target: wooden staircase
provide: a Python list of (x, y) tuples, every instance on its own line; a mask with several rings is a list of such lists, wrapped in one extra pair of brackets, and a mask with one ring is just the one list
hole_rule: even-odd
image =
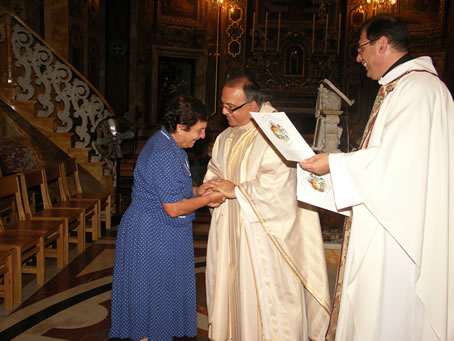
[[(39, 156), (52, 156), (45, 154), (56, 153), (59, 158), (74, 157), (80, 166), (81, 177), (87, 179), (86, 186), (103, 187), (105, 191), (113, 192), (113, 179), (116, 167), (111, 161), (104, 162), (102, 157), (92, 146), (93, 132), (98, 123), (106, 118), (115, 116), (112, 109), (99, 91), (76, 69), (18, 17), (8, 12), (0, 12), (0, 32), (6, 34), (0, 41), (0, 98), (6, 105), (2, 105), (12, 118), (14, 116), (13, 124), (26, 126), (27, 135), (36, 135), (32, 146)], [(56, 161), (50, 157), (48, 161)]]
[(0, 98), (31, 125), (44, 135), (54, 144), (66, 154), (70, 157), (76, 158), (80, 167), (93, 176), (103, 187), (107, 192), (113, 192), (113, 175), (109, 174), (105, 170), (105, 162), (101, 161), (96, 162), (90, 161), (90, 156), (91, 148), (77, 148), (73, 147), (74, 133), (71, 132), (67, 133), (56, 132), (58, 118), (54, 114), (49, 117), (40, 117), (36, 115), (36, 100), (19, 100), (15, 99), (15, 84), (2, 84), (0, 87)]

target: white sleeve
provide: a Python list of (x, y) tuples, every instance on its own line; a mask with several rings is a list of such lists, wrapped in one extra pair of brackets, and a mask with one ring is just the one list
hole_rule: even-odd
[(245, 219), (247, 220), (249, 224), (253, 224), (258, 222), (259, 220), (257, 216), (248, 201), (242, 193), (238, 186), (237, 187), (236, 185), (235, 190), (236, 197), (241, 208), (244, 218)]
[(338, 210), (342, 209), (360, 204), (362, 201), (354, 186), (350, 180), (350, 176), (347, 172), (344, 161), (344, 153), (329, 153), (329, 163), (331, 176), (336, 206)]

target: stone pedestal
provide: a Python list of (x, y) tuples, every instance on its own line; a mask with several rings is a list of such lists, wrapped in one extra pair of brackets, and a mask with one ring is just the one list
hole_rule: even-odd
[(342, 130), (338, 125), (340, 121), (339, 117), (344, 111), (332, 110), (324, 110), (320, 112), (317, 123), (317, 128), (315, 134), (314, 140), (314, 144), (311, 148), (315, 151), (326, 152), (339, 152), (338, 147), (340, 143), (340, 137)]
[(344, 111), (323, 111), (322, 113), (325, 117), (325, 142), (322, 151), (327, 152), (339, 152), (338, 147), (340, 143), (340, 136), (342, 129), (338, 125), (340, 121), (339, 117)]

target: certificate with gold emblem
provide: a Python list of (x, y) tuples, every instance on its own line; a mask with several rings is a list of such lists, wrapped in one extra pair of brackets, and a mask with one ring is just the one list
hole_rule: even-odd
[[(268, 113), (260, 112), (250, 112), (253, 118), (259, 127), (284, 158), (289, 161), (298, 162), (315, 155), (314, 152), (295, 127), (288, 117), (285, 112), (272, 112)], [(297, 200), (345, 215), (349, 215), (349, 210), (341, 211), (337, 210), (334, 199), (334, 195), (332, 188), (331, 176), (328, 174), (321, 176), (303, 170), (296, 164), (298, 181), (297, 182)]]

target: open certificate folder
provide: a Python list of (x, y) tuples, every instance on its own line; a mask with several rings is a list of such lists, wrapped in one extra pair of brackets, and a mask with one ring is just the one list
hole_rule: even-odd
[[(258, 125), (271, 142), (287, 160), (292, 161), (299, 162), (316, 154), (311, 148), (300, 134), (284, 112), (273, 112), (269, 113), (257, 112), (251, 112), (252, 116)], [(335, 204), (331, 178), (330, 174), (319, 176), (303, 170), (297, 165), (297, 200), (345, 215), (349, 215), (349, 210), (338, 211)]]

